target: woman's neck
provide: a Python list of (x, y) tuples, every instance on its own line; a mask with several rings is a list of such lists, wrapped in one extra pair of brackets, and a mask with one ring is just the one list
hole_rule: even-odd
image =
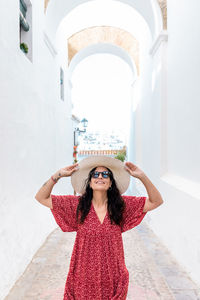
[(107, 197), (107, 191), (93, 191), (93, 197), (92, 201), (95, 205), (100, 207), (101, 206), (107, 205), (108, 198)]

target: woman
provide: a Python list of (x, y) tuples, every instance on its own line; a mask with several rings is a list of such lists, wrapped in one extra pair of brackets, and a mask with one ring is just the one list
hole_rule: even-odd
[[(35, 197), (40, 203), (50, 208), (53, 215), (57, 223), (64, 232), (77, 231), (76, 238), (73, 250), (68, 274), (65, 286), (64, 296), (63, 300), (125, 300), (128, 292), (129, 274), (125, 264), (122, 236), (122, 233), (138, 225), (142, 220), (147, 212), (154, 209), (163, 203), (162, 197), (159, 192), (144, 173), (137, 166), (130, 162), (123, 163), (116, 159), (105, 156), (92, 156), (82, 160), (79, 164), (75, 164), (61, 169), (52, 176), (41, 188), (38, 192)], [(71, 182), (74, 189), (81, 196), (67, 195), (52, 195), (51, 192), (54, 185), (61, 177), (67, 177), (71, 175)], [(129, 186), (130, 175), (141, 180), (147, 191), (148, 197), (122, 196)]]

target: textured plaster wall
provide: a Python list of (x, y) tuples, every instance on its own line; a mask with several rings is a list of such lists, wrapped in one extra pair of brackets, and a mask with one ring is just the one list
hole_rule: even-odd
[[(1, 142), (0, 153), (1, 170), (0, 175), (0, 191), (1, 195), (0, 208), (0, 263), (1, 267), (0, 278), (0, 299), (4, 299), (12, 286), (25, 269), (35, 253), (45, 240), (48, 235), (56, 226), (49, 209), (38, 203), (34, 197), (36, 193), (46, 180), (59, 168), (72, 162), (73, 139), (69, 114), (70, 105), (66, 99), (63, 103), (59, 98), (59, 67), (44, 41), (42, 27), (43, 17), (42, 2), (38, 1), (32, 1), (33, 11), (33, 62), (31, 62), (19, 48), (19, 1), (8, 1), (6, 5), (0, 3), (0, 99), (1, 103), (0, 118), (0, 138)], [(66, 193), (71, 192), (68, 185), (69, 181), (64, 179), (58, 183), (53, 192)]]
[(141, 66), (142, 94), (137, 117), (137, 157), (140, 164), (145, 170), (162, 194), (164, 199), (164, 204), (156, 210), (149, 213), (149, 223), (181, 264), (190, 274), (193, 279), (200, 284), (200, 240), (199, 235), (200, 221), (199, 217), (200, 203), (199, 185), (200, 177), (199, 169), (200, 165), (199, 161), (200, 143), (198, 136), (200, 129), (199, 113), (200, 109), (199, 96), (200, 98), (199, 81), (200, 60), (199, 59), (200, 43), (198, 39), (200, 32), (198, 21), (198, 12), (200, 8), (199, 0), (194, 1), (192, 6), (190, 0), (178, 1), (168, 0), (168, 44), (162, 44), (152, 59), (147, 58), (144, 67)]

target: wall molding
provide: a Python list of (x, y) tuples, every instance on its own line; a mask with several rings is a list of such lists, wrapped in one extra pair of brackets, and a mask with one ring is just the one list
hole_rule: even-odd
[(47, 34), (44, 32), (43, 31), (43, 36), (45, 44), (46, 44), (50, 51), (50, 52), (54, 58), (55, 56), (56, 58), (57, 52), (55, 48)]
[(200, 199), (200, 184), (191, 180), (185, 178), (180, 176), (175, 175), (171, 173), (168, 172), (164, 174), (160, 179), (184, 193), (185, 193), (196, 199)]
[(168, 40), (168, 34), (167, 30), (162, 30), (155, 40), (154, 41), (150, 50), (149, 53), (152, 56), (156, 55), (155, 54), (158, 50), (160, 46), (163, 42), (167, 42)]

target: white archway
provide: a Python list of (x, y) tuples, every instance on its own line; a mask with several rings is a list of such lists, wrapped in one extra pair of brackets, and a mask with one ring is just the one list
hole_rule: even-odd
[(107, 43), (97, 43), (99, 44), (94, 44), (87, 47), (78, 52), (72, 59), (68, 69), (68, 80), (71, 81), (71, 77), (73, 72), (76, 67), (82, 60), (91, 55), (99, 53), (107, 53), (115, 55), (119, 57), (127, 63), (131, 70), (133, 75), (133, 81), (135, 81), (137, 77), (137, 69), (135, 64), (133, 60), (127, 52), (123, 49), (113, 44)]
[[(73, 103), (72, 94), (72, 90), (73, 86), (72, 79), (73, 73), (76, 68), (81, 62), (81, 61), (90, 56), (96, 54), (103, 53), (115, 55), (121, 59), (127, 64), (131, 71), (132, 77), (130, 86), (128, 83), (128, 93), (129, 95), (124, 103), (127, 107), (127, 111), (126, 118), (129, 124), (127, 128), (130, 128), (126, 132), (128, 136), (129, 143), (133, 144), (135, 138), (134, 134), (135, 134), (134, 126), (135, 122), (132, 118), (131, 120), (132, 113), (131, 108), (134, 102), (136, 106), (138, 102), (137, 95), (137, 87), (138, 89), (137, 82), (137, 69), (135, 63), (130, 55), (123, 49), (118, 46), (111, 44), (107, 43), (101, 43), (97, 44), (91, 45), (79, 51), (72, 59), (68, 69), (68, 86), (67, 84), (68, 92), (68, 98), (75, 106), (75, 110), (74, 112), (76, 116), (76, 108), (77, 104)], [(130, 152), (130, 149), (127, 150)], [(79, 103), (78, 106), (79, 108)], [(130, 138), (131, 135), (131, 140)]]
[[(59, 26), (62, 21), (70, 12), (76, 8), (86, 5), (90, 8), (91, 15), (89, 19), (93, 16), (92, 8), (95, 6), (100, 5), (104, 8), (104, 13), (109, 13), (109, 19), (112, 21), (114, 15), (113, 13), (117, 8), (119, 4), (124, 4), (124, 7), (130, 8), (134, 9), (147, 25), (150, 31), (152, 40), (154, 40), (163, 28), (162, 12), (157, 1), (153, 0), (146, 1), (146, 0), (135, 1), (129, 0), (119, 0), (115, 1), (111, 0), (100, 0), (102, 1), (94, 0), (80, 0), (76, 1), (72, 0), (64, 1), (59, 1), (59, 3), (55, 0), (51, 0), (48, 5), (46, 13), (45, 22), (45, 31), (53, 44), (55, 43), (56, 33)], [(78, 31), (86, 27), (99, 26), (103, 24), (94, 23), (78, 29)], [(110, 4), (110, 13), (107, 8), (108, 4)], [(106, 24), (111, 26), (113, 25), (117, 27), (115, 24)], [(126, 19), (123, 22), (125, 26), (126, 21)], [(124, 20), (123, 19), (120, 15), (120, 19)], [(120, 27), (126, 30), (126, 28)]]

